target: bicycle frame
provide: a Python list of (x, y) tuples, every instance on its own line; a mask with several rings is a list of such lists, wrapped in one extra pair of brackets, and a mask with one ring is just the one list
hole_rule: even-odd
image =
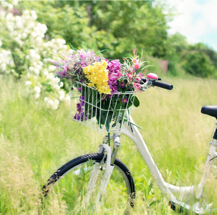
[[(204, 208), (200, 207), (199, 201), (192, 206), (188, 205), (187, 203), (182, 201), (184, 197), (189, 196), (193, 194), (198, 200), (201, 198), (203, 191), (203, 187), (206, 180), (206, 176), (209, 171), (211, 162), (213, 159), (217, 157), (216, 146), (217, 148), (217, 140), (213, 139), (213, 141), (210, 148), (208, 157), (205, 166), (202, 177), (200, 181), (199, 185), (195, 186), (181, 187), (175, 186), (164, 181), (164, 180), (148, 149), (138, 129), (134, 124), (132, 117), (130, 117), (130, 121), (127, 123), (126, 121), (123, 125), (120, 132), (117, 132), (113, 134), (114, 146), (113, 153), (111, 153), (111, 148), (106, 143), (107, 138), (105, 137), (102, 145), (100, 145), (98, 153), (102, 153), (104, 151), (107, 155), (107, 157), (104, 177), (101, 185), (101, 189), (98, 195), (96, 205), (100, 204), (99, 203), (100, 195), (104, 193), (113, 170), (113, 162), (117, 153), (117, 151), (120, 146), (120, 136), (123, 134), (130, 138), (136, 145), (139, 150), (149, 169), (154, 178), (165, 197), (173, 203), (173, 204), (178, 205), (188, 210), (192, 209), (191, 210), (198, 214), (205, 214)], [(96, 163), (96, 168), (92, 171), (93, 178), (92, 176), (89, 182), (89, 188), (88, 193), (91, 193), (94, 188), (94, 184), (93, 181), (96, 181), (99, 169), (99, 163)], [(206, 211), (211, 209), (212, 204), (206, 205)], [(175, 193), (180, 195), (178, 199), (174, 196), (174, 192)]]
[[(217, 155), (216, 149), (217, 145), (217, 140), (213, 139), (213, 141), (210, 148), (208, 157), (205, 166), (202, 177), (198, 186), (181, 187), (175, 186), (165, 182), (150, 153), (137, 127), (133, 125), (134, 122), (131, 116), (129, 121), (133, 123), (124, 123), (124, 124), (120, 132), (114, 134), (119, 136), (123, 134), (130, 138), (136, 145), (139, 150), (149, 169), (154, 178), (165, 197), (166, 197), (174, 203), (175, 203), (183, 207), (188, 210), (190, 209), (190, 206), (185, 203), (187, 202), (182, 202), (182, 198), (186, 195), (195, 194), (195, 196), (198, 200), (202, 195), (203, 191), (203, 187), (205, 183), (206, 179), (206, 176), (209, 171), (211, 162)], [(192, 209), (195, 213), (204, 214), (204, 209), (200, 208), (199, 204), (195, 204)], [(180, 195), (179, 200), (172, 194), (175, 193), (179, 193)], [(207, 209), (211, 208), (211, 204), (207, 206)]]

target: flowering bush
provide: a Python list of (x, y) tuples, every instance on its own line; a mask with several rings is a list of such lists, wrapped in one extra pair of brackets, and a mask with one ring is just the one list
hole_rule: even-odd
[(2, 0), (0, 4), (5, 10), (0, 10), (0, 28), (3, 29), (0, 33), (0, 74), (12, 74), (21, 79), (24, 83), (25, 96), (33, 96), (37, 101), (41, 96), (47, 107), (56, 110), (62, 100), (69, 100), (69, 96), (65, 94), (64, 85), (57, 76), (56, 78), (54, 73), (55, 69), (55, 66), (50, 66), (44, 62), (45, 57), (51, 57), (57, 60), (60, 53), (66, 54), (70, 54), (72, 50), (69, 49), (64, 40), (60, 38), (49, 41), (45, 40), (45, 35), (47, 28), (45, 24), (39, 23), (36, 21), (37, 15), (35, 11), (24, 11), (21, 16), (14, 16), (10, 11), (13, 7), (13, 5), (17, 5), (19, 2), (14, 0), (9, 2)]
[(81, 49), (82, 50), (73, 51), (71, 55), (68, 56), (62, 55), (62, 60), (56, 61), (57, 71), (56, 73), (58, 78), (63, 79), (68, 79), (77, 89), (81, 95), (77, 104), (77, 112), (74, 117), (75, 120), (82, 121), (95, 117), (99, 125), (105, 125), (108, 133), (112, 119), (116, 125), (116, 123), (120, 118), (120, 111), (122, 117), (121, 121), (123, 121), (125, 110), (129, 108), (133, 104), (139, 107), (139, 100), (132, 94), (136, 91), (142, 91), (140, 81), (144, 75), (142, 73), (144, 70), (143, 62), (141, 62), (137, 55), (135, 49), (133, 52), (133, 57), (129, 59), (124, 59), (123, 63), (116, 59), (110, 61), (100, 56), (96, 56), (94, 52), (89, 50), (86, 51)]

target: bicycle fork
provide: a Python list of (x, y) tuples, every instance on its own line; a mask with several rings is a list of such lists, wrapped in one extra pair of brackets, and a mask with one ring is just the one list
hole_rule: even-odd
[[(102, 160), (103, 161), (97, 162), (95, 163), (92, 171), (90, 179), (88, 184), (87, 191), (85, 198), (85, 202), (88, 203), (93, 192), (95, 188), (95, 187), (100, 171), (106, 169), (105, 170), (100, 187), (100, 189), (97, 196), (95, 204), (96, 206), (96, 211), (98, 207), (99, 207), (101, 198), (105, 193), (106, 189), (112, 173), (113, 171), (115, 159), (119, 148), (120, 148), (120, 136), (114, 134), (111, 138), (112, 139), (114, 143), (112, 153), (110, 146), (106, 144), (108, 140), (108, 136), (105, 136), (103, 140), (103, 145), (102, 143), (99, 147), (98, 153), (103, 153), (104, 151), (104, 156)], [(106, 159), (105, 168), (101, 166), (105, 160), (106, 157)]]

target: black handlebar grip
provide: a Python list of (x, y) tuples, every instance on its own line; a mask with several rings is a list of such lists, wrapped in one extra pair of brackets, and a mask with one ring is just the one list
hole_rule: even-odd
[(172, 90), (173, 89), (173, 85), (166, 83), (154, 80), (152, 83), (154, 87), (155, 86), (160, 87), (165, 89)]
[(140, 84), (142, 84), (146, 83), (146, 79), (144, 78), (142, 78), (140, 82)]

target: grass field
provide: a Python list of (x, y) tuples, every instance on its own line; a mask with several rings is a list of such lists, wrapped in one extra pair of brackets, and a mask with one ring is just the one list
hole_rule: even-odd
[[(59, 193), (52, 195), (42, 207), (41, 202), (41, 187), (55, 170), (68, 161), (82, 154), (96, 152), (103, 136), (90, 129), (78, 124), (69, 118), (69, 104), (62, 104), (57, 111), (47, 110), (40, 101), (36, 102), (23, 96), (25, 93), (22, 87), (21, 83), (0, 77), (0, 203), (0, 214), (74, 214), (67, 210), (67, 205)], [(215, 126), (215, 118), (200, 114), (200, 110), (203, 105), (217, 105), (217, 80), (167, 78), (163, 81), (173, 83), (174, 89), (170, 91), (154, 87), (139, 95), (141, 104), (139, 108), (133, 110), (132, 115), (136, 123), (143, 128), (141, 133), (157, 165), (166, 181), (176, 185), (191, 185), (198, 182), (209, 148), (209, 143), (212, 139)], [(163, 197), (158, 187), (154, 184), (149, 193), (148, 189), (154, 181), (147, 167), (135, 146), (128, 138), (123, 137), (121, 149), (118, 156), (129, 168), (135, 180), (137, 193), (136, 205), (132, 214), (176, 214), (169, 209), (167, 200)], [(122, 214), (118, 207), (110, 211), (101, 210), (98, 214)], [(149, 205), (156, 201), (152, 206)]]

